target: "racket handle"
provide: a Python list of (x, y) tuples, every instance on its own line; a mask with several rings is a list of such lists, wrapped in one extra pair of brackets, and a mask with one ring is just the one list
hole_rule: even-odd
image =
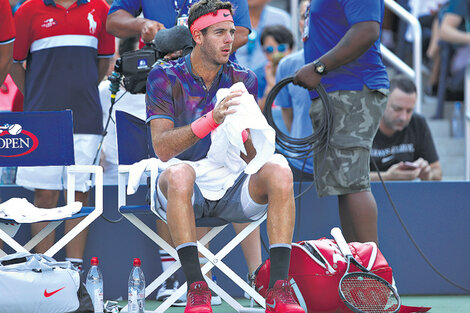
[(351, 250), (350, 250), (348, 245), (346, 241), (343, 236), (341, 229), (337, 227), (335, 227), (331, 230), (331, 234), (335, 240), (341, 252), (344, 256), (352, 256)]

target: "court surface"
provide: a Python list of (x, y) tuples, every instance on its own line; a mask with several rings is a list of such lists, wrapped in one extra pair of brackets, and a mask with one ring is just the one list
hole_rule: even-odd
[[(470, 313), (470, 295), (466, 296), (460, 295), (453, 296), (449, 295), (441, 296), (401, 296), (403, 305), (433, 307), (428, 313)], [(213, 313), (220, 313), (237, 312), (224, 302), (219, 306), (213, 306)], [(162, 302), (147, 300), (145, 308), (147, 313), (155, 309)], [(173, 307), (165, 312), (184, 312), (184, 308)], [(243, 306), (249, 306), (250, 301), (245, 299), (237, 299)], [(120, 302), (120, 305), (125, 305), (125, 302)]]

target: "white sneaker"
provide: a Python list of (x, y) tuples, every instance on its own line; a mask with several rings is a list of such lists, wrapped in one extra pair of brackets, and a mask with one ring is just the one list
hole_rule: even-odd
[(222, 303), (222, 301), (220, 296), (215, 294), (212, 294), (211, 301), (211, 305), (215, 306), (223, 304)]
[[(250, 275), (250, 273), (247, 273), (247, 284), (254, 288), (255, 288), (255, 281), (256, 275), (254, 273)], [(245, 290), (244, 294), (244, 298), (249, 300), (250, 298), (251, 300), (251, 297)]]
[[(157, 293), (156, 298), (157, 301), (164, 301), (168, 298), (178, 289), (179, 285), (178, 279), (177, 281), (173, 274), (165, 281), (163, 283)], [(186, 306), (186, 292), (172, 305), (175, 306)]]

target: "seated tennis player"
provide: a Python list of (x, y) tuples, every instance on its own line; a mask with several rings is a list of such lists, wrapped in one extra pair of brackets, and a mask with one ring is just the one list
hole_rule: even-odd
[[(221, 176), (214, 172), (231, 170), (223, 166), (204, 173), (212, 192), (206, 193), (198, 181), (200, 170), (190, 163), (182, 162), (168, 167), (158, 176), (156, 196), (160, 214), (166, 219), (188, 283), (186, 312), (211, 312), (211, 294), (200, 268), (197, 248), (195, 219), (203, 217), (218, 217), (229, 222), (244, 223), (256, 220), (268, 211), (267, 229), (270, 242), (271, 275), (266, 301), (266, 312), (305, 312), (294, 299), (287, 280), (295, 215), (292, 174), (287, 162), (282, 156), (273, 155), (252, 174), (246, 174), (244, 170), (258, 155), (249, 131), (243, 130), (232, 136), (240, 136), (240, 142), (246, 150), (246, 154), (236, 154), (242, 161), (243, 167), (232, 170), (230, 174)], [(211, 146), (211, 132), (222, 126), (227, 117), (243, 106), (240, 99), (244, 93), (257, 95), (257, 81), (253, 72), (229, 61), (235, 30), (231, 3), (217, 0), (203, 0), (191, 6), (188, 23), (195, 45), (191, 53), (177, 60), (156, 65), (148, 76), (146, 102), (148, 122), (150, 126), (154, 151), (160, 160), (165, 162), (173, 158), (190, 161), (211, 160), (206, 158)], [(222, 88), (229, 88), (241, 81), (247, 90), (232, 90), (216, 105), (216, 92)], [(225, 155), (227, 151), (220, 151), (220, 155)]]

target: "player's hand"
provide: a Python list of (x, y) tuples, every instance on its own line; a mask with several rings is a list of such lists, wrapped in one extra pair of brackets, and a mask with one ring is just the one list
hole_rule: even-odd
[(406, 180), (410, 181), (416, 179), (420, 173), (421, 169), (420, 168), (412, 169), (403, 169), (403, 162), (398, 163), (394, 164), (385, 172), (385, 179), (388, 180)]
[(294, 76), (293, 83), (294, 85), (298, 85), (307, 89), (311, 90), (315, 88), (320, 84), (321, 80), (322, 77), (314, 71), (314, 67), (312, 62), (303, 66), (296, 72)]
[(216, 108), (215, 107), (212, 114), (214, 121), (218, 124), (222, 124), (225, 119), (226, 116), (232, 114), (236, 112), (235, 106), (240, 104), (240, 102), (238, 98), (243, 94), (243, 91), (239, 90), (235, 90), (237, 91), (231, 91), (219, 104)]
[(157, 32), (162, 29), (165, 29), (164, 25), (156, 21), (152, 20), (146, 19), (141, 31), (141, 36), (142, 40), (146, 43), (153, 41)]

